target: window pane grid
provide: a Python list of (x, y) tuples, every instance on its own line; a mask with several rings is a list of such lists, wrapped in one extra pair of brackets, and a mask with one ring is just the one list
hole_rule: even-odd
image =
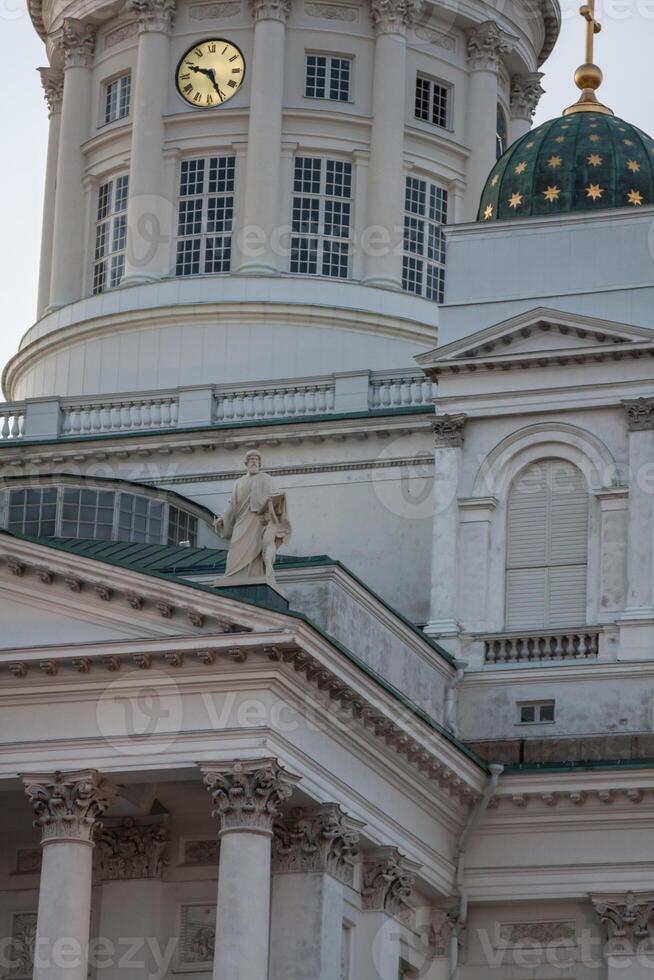
[(230, 272), (231, 264), (231, 238), (234, 214), (235, 159), (231, 157), (212, 157), (207, 159), (186, 160), (182, 162), (180, 178), (180, 199), (178, 209), (178, 238), (176, 252), (176, 276), (182, 276)]
[(10, 491), (7, 525), (8, 530), (17, 532), (32, 536), (54, 536), (56, 524), (57, 488), (35, 488)]
[(447, 191), (439, 186), (414, 177), (407, 177), (405, 187), (404, 249), (402, 279), (403, 289), (438, 303), (443, 302), (445, 277), (445, 243), (443, 227), (447, 219)]
[(350, 98), (351, 59), (338, 56), (308, 54), (306, 58), (305, 75), (305, 96), (309, 98), (324, 99), (347, 102)]
[(187, 540), (193, 548), (197, 545), (197, 518), (190, 514), (175, 507), (169, 506), (168, 533), (168, 538), (167, 540), (169, 545), (178, 545)]
[(105, 92), (105, 107), (104, 120), (105, 124), (127, 117), (129, 113), (131, 93), (131, 75), (128, 73), (113, 80), (106, 85)]
[(443, 128), (447, 128), (448, 122), (449, 98), (449, 88), (427, 78), (417, 76), (416, 80), (415, 101), (415, 117)]
[(352, 182), (352, 165), (348, 162), (298, 156), (295, 161), (292, 209), (292, 226), (290, 269), (293, 273), (341, 278), (347, 278), (349, 274)]
[(109, 181), (99, 187), (95, 235), (94, 258), (92, 272), (92, 291), (95, 296), (109, 288), (116, 288), (120, 283), (124, 275), (125, 267), (125, 254), (127, 242), (127, 213), (129, 178), (126, 174)]

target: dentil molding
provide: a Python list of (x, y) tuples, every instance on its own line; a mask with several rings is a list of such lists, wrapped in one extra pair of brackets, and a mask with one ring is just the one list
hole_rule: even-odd
[(42, 843), (61, 838), (90, 842), (98, 826), (97, 822), (117, 794), (116, 788), (105, 780), (96, 770), (91, 769), (70, 773), (39, 774), (23, 775), (23, 781), (26, 793), (33, 807), (35, 815), (34, 825), (42, 830)]

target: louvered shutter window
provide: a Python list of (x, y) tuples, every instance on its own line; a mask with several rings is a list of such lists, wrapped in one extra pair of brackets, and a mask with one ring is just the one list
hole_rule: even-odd
[(564, 461), (548, 460), (530, 466), (515, 481), (510, 492), (508, 506), (506, 588), (506, 628), (510, 630), (553, 628), (566, 628), (586, 623), (586, 591), (589, 499), (585, 478), (578, 468)]

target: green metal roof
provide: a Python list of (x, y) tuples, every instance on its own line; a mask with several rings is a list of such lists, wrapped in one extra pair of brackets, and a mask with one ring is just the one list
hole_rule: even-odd
[(490, 174), (481, 197), (477, 220), (484, 222), (597, 211), (618, 208), (629, 208), (636, 212), (643, 206), (654, 204), (654, 140), (636, 127), (615, 116), (594, 112), (581, 112), (551, 120), (535, 128), (511, 145), (497, 162)]

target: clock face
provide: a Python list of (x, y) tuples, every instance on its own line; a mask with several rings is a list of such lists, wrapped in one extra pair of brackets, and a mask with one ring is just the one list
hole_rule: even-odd
[(242, 53), (236, 45), (224, 39), (208, 39), (200, 42), (189, 49), (182, 58), (177, 66), (176, 85), (179, 93), (188, 104), (200, 108), (214, 108), (227, 102), (241, 87), (245, 73), (245, 61)]

